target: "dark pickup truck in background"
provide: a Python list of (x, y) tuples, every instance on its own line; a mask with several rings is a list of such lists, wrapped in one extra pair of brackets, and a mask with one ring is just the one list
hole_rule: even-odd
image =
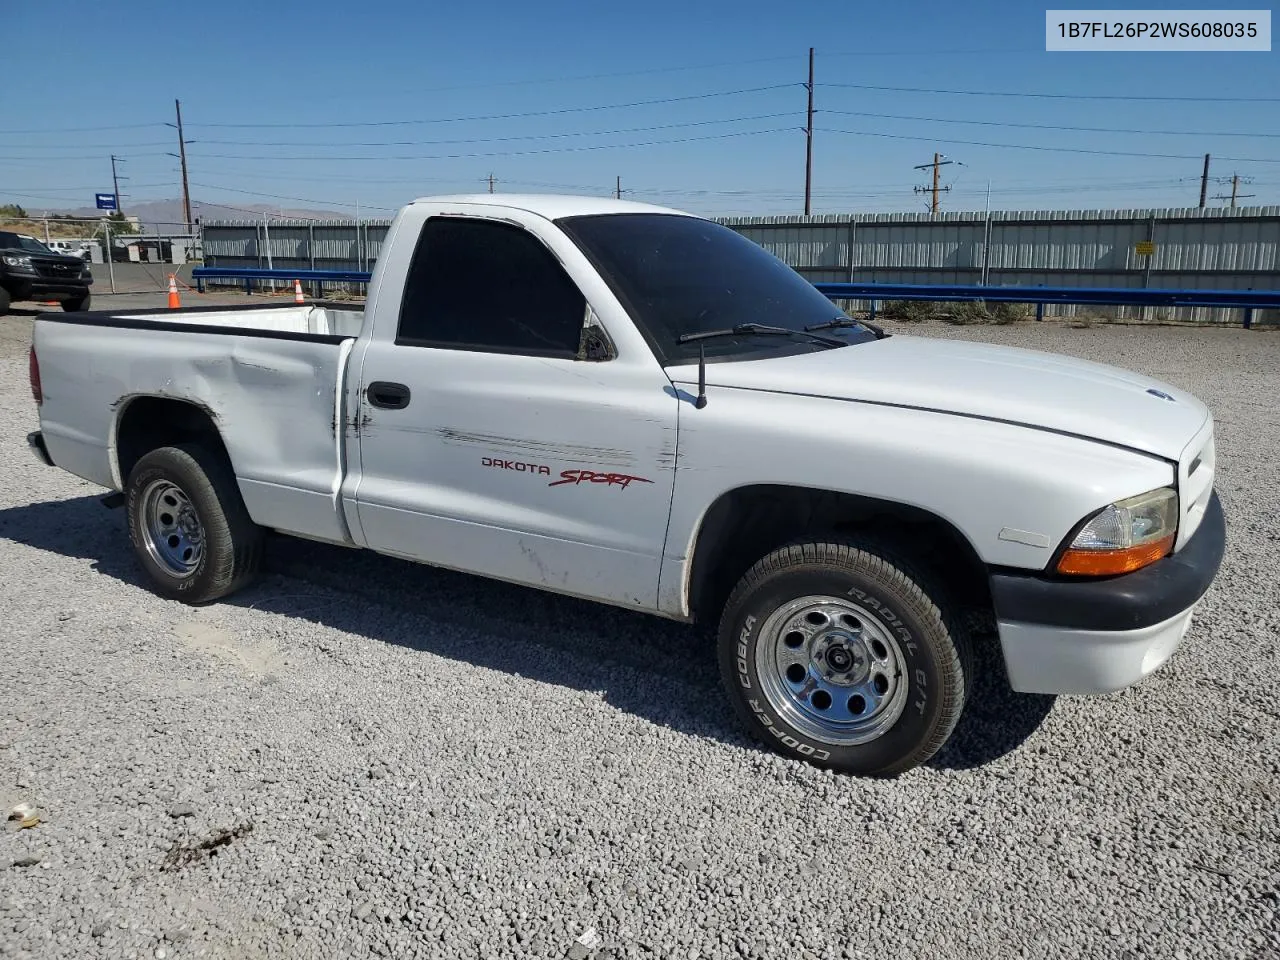
[(64, 311), (87, 311), (91, 301), (90, 287), (93, 281), (89, 264), (79, 257), (55, 253), (36, 238), (8, 231), (0, 231), (0, 315), (4, 314), (13, 300), (59, 301)]

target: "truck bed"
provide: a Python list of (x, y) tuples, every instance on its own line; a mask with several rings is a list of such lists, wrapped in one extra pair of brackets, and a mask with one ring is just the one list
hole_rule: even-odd
[(132, 404), (141, 398), (183, 401), (205, 410), (225, 441), (246, 506), (257, 524), (335, 542), (349, 541), (339, 496), (345, 465), (344, 374), (351, 348), (363, 322), (363, 311), (290, 304), (281, 306), (121, 312), (51, 313), (37, 317), (33, 337), (44, 384), (41, 432), (56, 465), (110, 489), (123, 489), (115, 440)]
[(93, 311), (71, 316), (51, 315), (52, 320), (101, 326), (134, 327), (145, 324), (168, 329), (179, 329), (183, 327), (216, 327), (238, 332), (257, 332), (263, 334), (312, 334), (329, 337), (358, 337), (363, 326), (364, 309), (312, 304), (300, 305), (290, 304), (249, 305), (237, 308), (203, 307), (181, 310), (157, 309), (128, 312)]

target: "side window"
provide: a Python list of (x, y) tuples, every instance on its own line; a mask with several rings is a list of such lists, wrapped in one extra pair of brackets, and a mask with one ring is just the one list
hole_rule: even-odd
[(573, 358), (579, 356), (586, 313), (586, 300), (558, 261), (538, 239), (517, 226), (472, 218), (430, 218), (423, 227), (410, 267), (402, 303), (396, 343), (490, 352)]

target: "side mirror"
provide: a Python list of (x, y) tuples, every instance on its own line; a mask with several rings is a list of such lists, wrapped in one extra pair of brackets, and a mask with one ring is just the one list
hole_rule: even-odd
[(597, 327), (588, 327), (583, 330), (579, 351), (580, 359), (597, 362), (610, 360), (613, 356), (613, 349), (601, 330)]

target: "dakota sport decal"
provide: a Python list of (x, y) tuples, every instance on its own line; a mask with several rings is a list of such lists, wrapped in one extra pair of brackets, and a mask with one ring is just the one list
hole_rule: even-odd
[[(615, 486), (625, 489), (632, 483), (652, 483), (653, 481), (643, 477), (612, 472), (602, 472), (586, 469), (568, 469), (560, 472), (560, 479), (551, 481), (548, 486), (572, 485), (577, 486), (585, 483)], [(481, 466), (543, 476), (552, 476), (552, 471), (547, 465), (498, 458), (482, 457)]]

